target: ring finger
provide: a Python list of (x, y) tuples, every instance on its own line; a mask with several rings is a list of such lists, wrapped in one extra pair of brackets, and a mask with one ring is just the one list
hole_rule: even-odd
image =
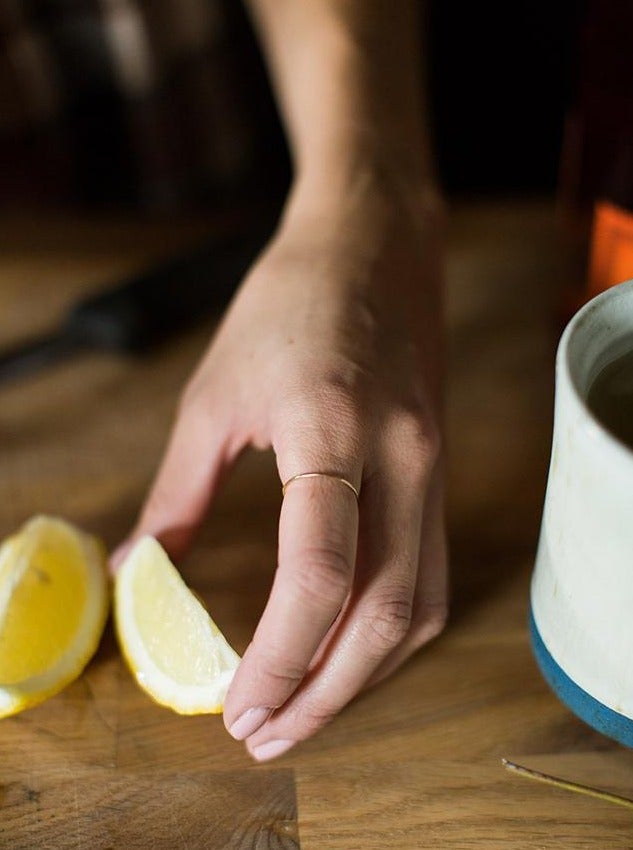
[(362, 688), (374, 671), (406, 636), (409, 630), (418, 567), (424, 493), (426, 486), (426, 476), (401, 475), (394, 463), (382, 465), (383, 471), (363, 483), (360, 506), (359, 548), (353, 589), (344, 611), (328, 640), (320, 659), (288, 702), (277, 712), (247, 742), (248, 749), (257, 760), (264, 760), (279, 754), (297, 742), (310, 736), (337, 714)]

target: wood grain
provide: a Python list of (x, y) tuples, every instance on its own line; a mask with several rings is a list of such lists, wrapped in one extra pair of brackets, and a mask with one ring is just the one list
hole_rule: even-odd
[(68, 778), (51, 781), (14, 782), (0, 787), (2, 819), (0, 826), (0, 847), (21, 850), (60, 848), (67, 850), (142, 850), (149, 847), (155, 850), (226, 848), (257, 848), (261, 850), (295, 850), (298, 846), (293, 776), (290, 770), (244, 771), (236, 772), (210, 771), (196, 779), (183, 775), (155, 780), (116, 770), (101, 769), (85, 773), (72, 771)]
[[(633, 755), (589, 729), (560, 705), (541, 679), (529, 648), (526, 620), (529, 582), (540, 520), (551, 435), (556, 298), (564, 271), (550, 204), (466, 205), (454, 211), (448, 263), (450, 505), (453, 588), (452, 620), (446, 633), (384, 684), (357, 699), (328, 728), (269, 767), (255, 767), (216, 717), (181, 718), (153, 704), (135, 685), (120, 660), (110, 630), (85, 675), (53, 700), (0, 724), (0, 848), (134, 847), (298, 847), (294, 811), (296, 786), (302, 850), (538, 848), (544, 850), (633, 848), (633, 820), (626, 810), (509, 776), (499, 763), (502, 755), (551, 773), (633, 795)], [(0, 532), (3, 536), (36, 511), (59, 513), (116, 544), (130, 527), (164, 445), (179, 390), (207, 343), (213, 323), (138, 361), (91, 355), (0, 389)], [(79, 294), (201, 236), (214, 222), (171, 223), (6, 221), (0, 228), (0, 345), (45, 327)], [(270, 455), (246, 455), (228, 481), (182, 570), (239, 651), (245, 648), (262, 609), (274, 571), (279, 484)]]
[[(299, 794), (311, 794), (310, 814), (302, 817), (302, 832), (311, 834), (311, 841), (303, 846), (319, 846), (344, 850), (359, 848), (377, 850), (386, 846), (406, 850), (418, 850), (422, 847), (477, 848), (526, 850), (564, 846), (578, 848), (631, 847), (632, 814), (607, 803), (586, 804), (584, 799), (569, 793), (548, 789), (533, 789), (533, 784), (513, 779), (509, 782), (495, 761), (453, 762), (449, 760), (420, 759), (413, 762), (390, 762), (379, 767), (371, 764), (345, 767), (334, 773), (325, 767), (299, 773)], [(619, 781), (611, 775), (609, 784), (624, 791), (633, 787), (630, 761)], [(569, 770), (575, 774), (578, 769), (570, 765)], [(604, 770), (605, 759), (599, 759)]]

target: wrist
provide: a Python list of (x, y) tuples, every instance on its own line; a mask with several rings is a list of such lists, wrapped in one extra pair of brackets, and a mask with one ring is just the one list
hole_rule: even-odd
[(357, 222), (366, 222), (373, 228), (382, 222), (387, 224), (405, 219), (413, 225), (443, 224), (445, 217), (444, 201), (435, 180), (420, 169), (406, 165), (401, 158), (358, 155), (344, 161), (340, 159), (335, 163), (322, 163), (317, 167), (298, 171), (289, 194), (284, 217), (285, 222), (324, 220), (338, 222), (352, 217)]

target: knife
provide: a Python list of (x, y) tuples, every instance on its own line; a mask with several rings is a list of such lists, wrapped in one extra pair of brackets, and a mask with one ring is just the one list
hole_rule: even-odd
[(232, 238), (223, 242), (207, 242), (186, 255), (177, 257), (123, 282), (82, 299), (71, 307), (59, 326), (51, 332), (28, 340), (0, 353), (0, 382), (27, 375), (72, 354), (88, 350), (141, 354), (157, 346), (209, 316), (220, 314), (229, 302), (242, 278), (263, 246), (269, 233), (261, 233)]

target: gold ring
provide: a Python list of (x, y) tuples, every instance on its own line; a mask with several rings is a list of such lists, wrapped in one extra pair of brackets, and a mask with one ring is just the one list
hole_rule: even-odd
[(321, 477), (333, 479), (343, 484), (353, 492), (357, 500), (359, 499), (359, 490), (347, 479), (335, 473), (315, 472), (299, 473), (287, 480), (282, 486), (282, 496), (285, 496), (288, 487), (294, 482), (300, 479)]

